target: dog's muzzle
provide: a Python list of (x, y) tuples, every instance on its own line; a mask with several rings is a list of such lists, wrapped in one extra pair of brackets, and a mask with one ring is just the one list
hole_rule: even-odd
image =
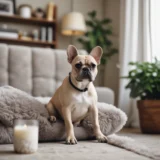
[(85, 67), (83, 68), (82, 68), (80, 72), (76, 78), (77, 81), (81, 82), (85, 79), (88, 79), (90, 81), (94, 81), (92, 79), (92, 75), (89, 68)]
[(90, 79), (88, 80), (92, 81), (92, 76), (90, 71), (89, 68), (85, 67), (83, 68), (82, 69), (82, 77), (81, 75), (82, 79)]

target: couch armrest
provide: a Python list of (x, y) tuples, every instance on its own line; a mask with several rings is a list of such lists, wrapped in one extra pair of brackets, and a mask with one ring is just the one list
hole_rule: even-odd
[(98, 102), (104, 102), (110, 104), (114, 104), (114, 94), (113, 90), (109, 89), (111, 88), (103, 87), (96, 87), (96, 89), (98, 96)]

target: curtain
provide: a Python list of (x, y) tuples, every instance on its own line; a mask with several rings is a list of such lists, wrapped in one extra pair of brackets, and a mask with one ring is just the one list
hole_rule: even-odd
[[(120, 76), (124, 76), (128, 75), (128, 71), (132, 68), (129, 68), (128, 63), (131, 61), (150, 61), (152, 60), (151, 49), (152, 51), (151, 40), (151, 15), (150, 17), (151, 0), (120, 0), (121, 5), (120, 12), (120, 55), (119, 59), (120, 67)], [(136, 100), (130, 99), (129, 94), (129, 90), (126, 90), (125, 87), (128, 81), (125, 79), (120, 79), (119, 86), (119, 100), (118, 105), (128, 116), (128, 121), (126, 125), (127, 126), (138, 127), (139, 125), (138, 110), (137, 112)]]
[(153, 57), (155, 57), (160, 60), (160, 45), (159, 41), (160, 37), (160, 0), (154, 0), (150, 1), (150, 9), (151, 25), (151, 32), (152, 42), (151, 40), (152, 48), (152, 53)]

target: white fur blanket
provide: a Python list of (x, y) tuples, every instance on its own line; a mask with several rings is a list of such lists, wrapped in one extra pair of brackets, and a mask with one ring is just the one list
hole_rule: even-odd
[[(39, 120), (39, 141), (43, 142), (44, 141), (56, 141), (65, 140), (65, 129), (63, 121), (58, 121), (55, 123), (50, 123), (48, 120), (48, 116), (49, 116), (44, 103), (42, 103), (42, 99), (38, 98), (38, 100), (24, 92), (9, 86), (0, 87), (0, 144), (8, 143), (12, 143), (13, 139), (13, 121), (16, 119), (35, 119)], [(108, 143), (115, 145), (148, 157), (155, 158), (155, 154), (143, 146), (141, 147), (131, 139), (117, 136), (112, 134), (117, 132), (123, 127), (126, 122), (127, 118), (124, 112), (117, 108), (112, 105), (107, 104), (103, 103), (98, 103), (99, 117), (100, 126), (102, 131), (108, 138)], [(82, 140), (93, 139), (92, 125), (90, 121), (90, 117), (87, 117), (83, 122), (81, 127), (74, 127), (75, 135), (78, 140)]]

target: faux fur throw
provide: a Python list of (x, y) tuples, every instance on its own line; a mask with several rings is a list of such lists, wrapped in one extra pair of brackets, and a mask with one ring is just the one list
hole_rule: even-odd
[[(13, 121), (16, 119), (35, 119), (39, 120), (39, 141), (43, 142), (44, 141), (56, 141), (65, 140), (66, 135), (65, 132), (65, 127), (63, 121), (58, 121), (55, 123), (51, 123), (47, 120), (49, 116), (44, 103), (41, 102), (45, 99), (38, 99), (38, 100), (24, 92), (9, 86), (0, 87), (0, 144), (9, 143), (13, 143)], [(126, 122), (127, 118), (124, 112), (117, 108), (111, 105), (103, 103), (98, 103), (99, 117), (100, 126), (102, 131), (108, 138), (108, 143), (130, 150), (134, 152), (151, 158), (155, 158), (155, 155), (147, 148), (143, 146), (141, 147), (131, 139), (114, 135), (110, 135), (115, 133), (123, 127)], [(85, 140), (93, 138), (93, 130), (92, 125), (88, 116), (83, 122), (81, 127), (74, 127), (75, 135), (78, 140)]]
[[(4, 86), (6, 87), (0, 87), (0, 139), (0, 143), (12, 143), (13, 137), (12, 138), (13, 128), (13, 121), (16, 119), (35, 119), (39, 120), (39, 140), (42, 141), (50, 141), (65, 140), (65, 127), (63, 121), (58, 121), (55, 123), (50, 123), (48, 120), (48, 116), (49, 118), (48, 112), (45, 107), (44, 103), (42, 103), (33, 97), (22, 91), (9, 86)], [(99, 119), (102, 132), (106, 135), (109, 135), (118, 131), (122, 128), (126, 121), (126, 115), (120, 110), (111, 105), (106, 104), (102, 103), (98, 103), (99, 113)], [(82, 127), (74, 127), (75, 133), (76, 138), (79, 140), (89, 139), (93, 137), (92, 125), (90, 121), (88, 116), (83, 122)]]

